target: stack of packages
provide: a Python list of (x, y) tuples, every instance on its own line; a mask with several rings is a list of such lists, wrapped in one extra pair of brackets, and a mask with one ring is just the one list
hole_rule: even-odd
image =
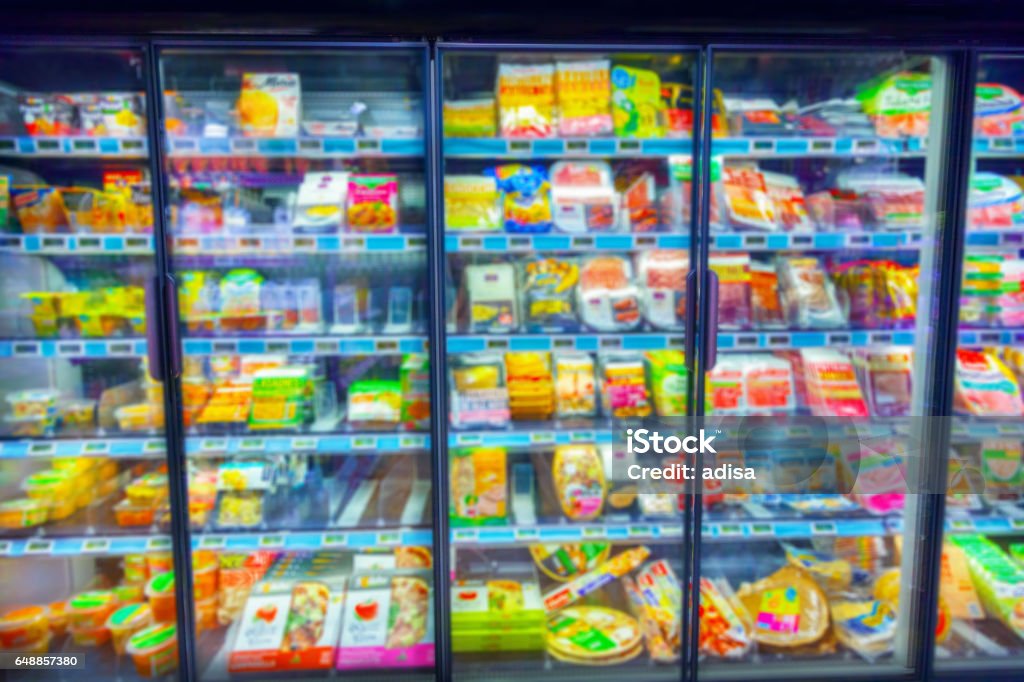
[(509, 352), (505, 358), (510, 408), (512, 418), (518, 420), (536, 420), (541, 421), (550, 419), (554, 410), (554, 396), (550, 357), (548, 353), (528, 352)]
[(459, 580), (452, 586), (452, 644), (454, 652), (507, 651), (542, 651), (545, 644), (544, 628), (545, 616), (537, 580), (533, 578), (520, 580)]

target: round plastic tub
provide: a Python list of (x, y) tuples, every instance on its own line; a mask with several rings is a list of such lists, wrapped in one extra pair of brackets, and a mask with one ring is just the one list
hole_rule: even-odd
[(26, 528), (40, 525), (46, 522), (49, 515), (49, 504), (44, 500), (28, 498), (21, 498), (0, 503), (0, 528)]
[(144, 584), (149, 579), (148, 558), (146, 554), (129, 554), (124, 557), (123, 564), (124, 578), (127, 583), (140, 583)]
[(114, 508), (116, 523), (122, 527), (148, 526), (152, 525), (155, 517), (155, 508), (151, 506), (140, 506), (134, 505), (130, 500), (126, 499), (118, 503)]
[(146, 628), (136, 633), (129, 639), (126, 649), (127, 653), (131, 656), (137, 672), (142, 677), (147, 678), (163, 676), (176, 668), (178, 656), (178, 645), (175, 625), (171, 624), (158, 624)]
[(18, 653), (33, 654), (41, 655), (48, 652), (51, 639), (51, 635), (48, 633), (39, 639), (38, 639), (18, 647)]
[(60, 497), (51, 499), (47, 501), (48, 513), (48, 517), (50, 521), (62, 520), (67, 518), (73, 514), (78, 508), (79, 499), (74, 497)]
[(166, 475), (153, 473), (145, 475), (133, 481), (124, 489), (128, 500), (132, 505), (153, 507), (162, 499), (167, 496), (168, 482)]
[(125, 655), (129, 639), (137, 632), (153, 624), (152, 612), (148, 604), (142, 603), (124, 605), (112, 613), (107, 621), (106, 626), (110, 633), (114, 650), (120, 655)]
[(70, 472), (53, 469), (49, 469), (34, 473), (25, 478), (22, 487), (30, 498), (45, 500), (73, 497), (75, 477)]
[(80, 593), (68, 601), (66, 609), (69, 627), (78, 630), (90, 630), (104, 627), (107, 619), (117, 605), (114, 594), (108, 590), (97, 590)]
[(0, 649), (13, 650), (19, 650), (24, 646), (34, 643), (38, 640), (49, 637), (49, 621), (46, 607), (32, 605), (27, 606), (16, 607), (5, 612), (0, 618)]
[(144, 584), (127, 583), (115, 586), (111, 589), (115, 596), (117, 602), (122, 605), (145, 601)]
[(197, 632), (213, 629), (218, 625), (217, 615), (218, 601), (216, 596), (207, 599), (195, 602), (195, 619)]
[(110, 631), (104, 626), (92, 628), (76, 628), (72, 626), (68, 630), (74, 643), (79, 646), (98, 647), (107, 643), (110, 639)]
[(65, 633), (67, 626), (66, 601), (55, 601), (48, 605), (48, 613), (49, 629), (52, 636), (61, 636)]
[(173, 570), (173, 558), (171, 552), (155, 552), (146, 555), (146, 565), (148, 573), (150, 577)]
[(147, 585), (145, 592), (155, 620), (161, 623), (173, 623), (176, 619), (176, 609), (174, 571), (168, 571), (152, 578)]
[(196, 552), (193, 556), (193, 583), (194, 597), (197, 602), (206, 600), (216, 595), (218, 566), (216, 556), (208, 552)]

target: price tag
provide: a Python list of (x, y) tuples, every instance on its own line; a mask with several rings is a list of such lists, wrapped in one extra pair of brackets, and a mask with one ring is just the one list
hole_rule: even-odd
[(222, 438), (205, 438), (200, 440), (199, 449), (204, 452), (223, 452), (227, 450), (227, 440)]
[(589, 236), (574, 236), (572, 239), (572, 247), (575, 249), (586, 249), (593, 248), (595, 243), (594, 238)]
[(53, 551), (53, 540), (29, 540), (25, 546), (25, 554), (49, 554)]
[(769, 335), (767, 338), (767, 345), (770, 347), (774, 347), (787, 346), (791, 345), (791, 337), (787, 334), (779, 334), (775, 335)]
[(555, 433), (548, 431), (543, 431), (541, 432), (535, 432), (530, 434), (530, 442), (533, 444), (549, 444), (555, 442)]
[(42, 241), (42, 246), (44, 250), (52, 250), (57, 251), (66, 250), (68, 247), (68, 240), (61, 237), (45, 237)]
[(553, 349), (571, 349), (575, 347), (575, 341), (573, 338), (565, 337), (560, 337), (558, 338), (552, 339), (552, 345)]
[(9, 138), (0, 139), (0, 152), (12, 152), (16, 150), (16, 140)]
[(743, 527), (737, 524), (720, 524), (718, 528), (718, 535), (722, 537), (728, 537), (743, 536)]
[(600, 526), (587, 526), (582, 529), (582, 536), (584, 539), (603, 538), (606, 536), (606, 531), (604, 527)]
[(765, 246), (766, 240), (764, 236), (760, 235), (746, 235), (744, 238), (744, 245), (748, 248), (761, 248)]
[(671, 525), (663, 526), (661, 529), (661, 533), (662, 537), (682, 538), (683, 530), (681, 525), (673, 524)]
[(600, 340), (600, 345), (601, 349), (617, 349), (622, 347), (622, 341), (621, 337), (602, 337)]
[(296, 438), (292, 438), (290, 444), (291, 449), (300, 451), (309, 450), (315, 450), (317, 447), (317, 439), (308, 437), (300, 437)]
[(120, 142), (122, 153), (133, 153), (142, 152), (145, 148), (145, 142), (141, 139), (125, 139)]
[(873, 153), (877, 152), (879, 148), (879, 144), (878, 140), (872, 139), (859, 139), (854, 141), (854, 151), (858, 153)]
[(245, 154), (254, 152), (256, 149), (256, 145), (255, 140), (240, 138), (234, 138), (231, 142), (232, 152)]
[(701, 536), (708, 536), (712, 535), (711, 527), (706, 524), (701, 524)]
[(1014, 519), (1010, 519), (1010, 525), (1012, 529), (1017, 530), (1024, 529), (1024, 519), (1016, 518)]
[(377, 441), (376, 437), (370, 436), (358, 436), (352, 438), (352, 449), (374, 449), (377, 445)]
[(834, 151), (835, 147), (835, 141), (831, 139), (815, 139), (810, 141), (810, 151), (816, 153), (830, 153)]
[(62, 151), (60, 140), (37, 139), (35, 142), (37, 152), (50, 153)]
[(587, 140), (573, 139), (565, 141), (565, 151), (572, 153), (587, 153), (589, 149), (589, 144)]
[(669, 347), (682, 349), (685, 345), (685, 337), (681, 335), (676, 335), (672, 336), (668, 336), (666, 340)]
[(750, 524), (750, 532), (752, 536), (767, 537), (775, 536), (774, 526), (772, 524), (760, 523)]
[(96, 539), (90, 539), (85, 541), (82, 546), (82, 551), (92, 553), (104, 553), (109, 551), (111, 543), (109, 539), (103, 538), (98, 538)]
[(509, 140), (507, 143), (507, 149), (508, 153), (521, 154), (532, 154), (532, 142), (528, 140)]
[(830, 345), (847, 345), (851, 342), (851, 338), (849, 334), (841, 333), (834, 333), (829, 336), (830, 341)]
[(474, 250), (482, 248), (483, 243), (481, 239), (473, 237), (462, 237), (459, 241), (460, 249), (467, 250)]
[(508, 243), (510, 249), (519, 250), (531, 250), (533, 247), (533, 240), (529, 237), (510, 237)]
[(51, 456), (56, 454), (56, 443), (50, 442), (35, 442), (29, 445), (28, 452), (29, 456)]
[(623, 139), (618, 141), (618, 151), (621, 153), (636, 153), (641, 151), (642, 147), (640, 140)]
[(108, 454), (110, 450), (110, 443), (107, 441), (91, 441), (82, 443), (81, 454), (87, 456), (96, 456)]
[(338, 353), (338, 346), (336, 342), (326, 341), (317, 341), (315, 345), (315, 351), (317, 355), (333, 355)]
[(507, 339), (488, 339), (486, 344), (488, 349), (495, 350), (503, 350), (507, 349), (509, 344)]
[(108, 345), (108, 353), (111, 355), (129, 355), (133, 353), (132, 344), (125, 342), (110, 342)]
[(303, 139), (299, 141), (298, 146), (300, 151), (307, 154), (320, 154), (323, 150), (323, 145), (322, 140), (314, 139)]
[(776, 144), (774, 139), (753, 139), (751, 145), (752, 151), (756, 153), (775, 153)]
[(358, 153), (371, 153), (373, 154), (380, 153), (380, 141), (376, 139), (360, 139), (356, 141), (356, 149)]
[(347, 535), (343, 533), (326, 533), (322, 536), (321, 545), (324, 547), (342, 547), (348, 545)]
[(406, 245), (405, 250), (424, 250), (426, 247), (426, 238), (419, 236), (408, 236), (406, 239)]
[(399, 349), (398, 342), (394, 340), (385, 340), (381, 339), (376, 341), (376, 349), (378, 353), (393, 353), (398, 352)]
[(239, 441), (239, 450), (246, 452), (263, 452), (266, 448), (266, 444), (264, 438), (246, 438)]
[(874, 333), (872, 336), (873, 343), (878, 344), (886, 344), (891, 343), (892, 339), (892, 335), (888, 333)]
[(472, 529), (455, 529), (453, 532), (453, 542), (460, 543), (473, 543), (477, 541), (478, 537), (477, 532)]
[(835, 535), (837, 530), (835, 523), (829, 522), (817, 522), (812, 524), (811, 529), (812, 535)]
[(419, 449), (425, 447), (426, 443), (426, 439), (421, 436), (401, 436), (399, 439), (399, 449)]
[(71, 148), (71, 152), (75, 154), (94, 154), (97, 149), (97, 142), (93, 139), (76, 139), (72, 141)]
[(284, 536), (280, 535), (265, 535), (259, 537), (258, 544), (260, 548), (276, 547), (280, 547), (284, 545)]
[(517, 541), (528, 542), (536, 541), (539, 537), (539, 531), (535, 528), (524, 528), (516, 530), (515, 537)]
[(200, 539), (200, 547), (206, 549), (212, 549), (223, 548), (226, 543), (226, 538), (223, 536), (205, 536)]
[(38, 344), (32, 343), (13, 343), (12, 353), (17, 356), (35, 356), (39, 354), (39, 348)]
[(637, 248), (654, 248), (657, 244), (657, 240), (655, 237), (647, 235), (649, 236), (639, 236), (635, 237), (634, 243)]
[(396, 531), (389, 531), (387, 532), (381, 532), (377, 534), (377, 544), (381, 546), (393, 546), (401, 544), (401, 533)]
[(966, 519), (957, 519), (951, 521), (950, 525), (953, 530), (958, 531), (970, 531), (974, 529), (974, 525), (972, 520)]
[(6, 555), (10, 554), (12, 545), (10, 541), (0, 541), (0, 556)]
[(1013, 138), (1001, 137), (999, 138), (989, 138), (989, 148), (993, 151), (1012, 151), (1014, 148)]
[(652, 530), (650, 526), (642, 525), (638, 525), (636, 526), (629, 526), (627, 532), (630, 537), (650, 537), (652, 534)]
[(569, 434), (570, 441), (575, 442), (592, 442), (596, 440), (596, 434), (592, 431), (574, 431)]
[[(77, 242), (78, 248), (82, 250), (98, 250), (102, 248), (102, 243), (100, 239), (95, 237), (80, 237)], [(143, 241), (143, 246), (146, 244)]]
[(163, 453), (165, 449), (163, 441), (154, 439), (145, 441), (142, 448), (143, 452), (147, 454), (154, 453)]
[(58, 346), (58, 355), (65, 357), (77, 357), (83, 355), (83, 347), (81, 343), (60, 343)]
[(171, 549), (171, 542), (169, 538), (156, 537), (158, 538), (148, 538), (146, 544), (146, 551), (161, 551)]
[(478, 445), (482, 442), (482, 438), (480, 434), (458, 434), (456, 437), (456, 441), (457, 445)]

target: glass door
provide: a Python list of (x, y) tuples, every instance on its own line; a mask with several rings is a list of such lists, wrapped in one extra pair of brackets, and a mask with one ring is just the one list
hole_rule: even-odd
[(166, 136), (167, 216), (178, 297), (183, 415), (188, 468), (197, 664), (200, 679), (316, 677), (371, 673), (433, 674), (432, 558), (429, 369), (426, 352), (426, 228), (424, 146), (425, 50), (419, 47), (389, 49), (369, 46), (357, 49), (167, 49), (160, 54), (162, 122)]
[[(930, 130), (937, 140), (937, 102), (943, 89), (943, 61), (901, 52), (726, 52), (713, 57), (711, 105), (722, 126), (712, 141), (709, 236), (710, 317), (717, 342), (704, 383), (711, 417), (722, 432), (717, 453), (704, 459), (714, 487), (703, 494), (700, 563), (699, 677), (709, 679), (741, 676), (820, 677), (823, 669), (897, 674), (911, 666), (911, 633), (920, 587), (917, 528), (921, 499), (913, 485), (928, 454), (917, 455), (911, 445), (916, 424), (907, 418), (924, 415), (923, 376), (934, 370), (928, 357), (933, 242), (939, 228), (938, 185), (930, 176), (941, 160), (941, 145), (926, 145)], [(741, 480), (729, 476), (730, 466), (752, 472)]]
[(954, 417), (951, 443), (938, 619), (949, 624), (936, 641), (936, 669), (944, 671), (987, 669), (1020, 670), (1024, 658), (1024, 441), (1022, 389), (1024, 374), (1024, 189), (1024, 104), (1019, 93), (1024, 87), (1024, 59), (1019, 55), (982, 55), (979, 59), (975, 98), (972, 178), (965, 227), (959, 318), (960, 326), (954, 380)]
[(156, 323), (146, 315), (145, 292), (154, 279), (153, 219), (145, 95), (146, 60), (138, 48), (5, 47), (0, 50), (0, 435), (0, 652), (61, 655), (65, 669), (6, 671), (6, 680), (177, 677), (176, 603), (169, 529), (163, 386), (147, 372), (147, 334)]
[(452, 529), (451, 634), (454, 676), (460, 680), (526, 675), (560, 679), (631, 675), (680, 680), (683, 555), (680, 489), (629, 478), (630, 455), (613, 438), (613, 427), (625, 419), (686, 416), (690, 385), (685, 336), (690, 253), (695, 54), (668, 52), (452, 49), (442, 50), (444, 266), (447, 341), (449, 519)]

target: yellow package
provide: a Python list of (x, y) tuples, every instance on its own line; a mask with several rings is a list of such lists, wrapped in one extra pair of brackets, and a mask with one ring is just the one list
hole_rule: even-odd
[(623, 66), (615, 66), (611, 73), (612, 95), (612, 113), (615, 135), (619, 137), (632, 137), (647, 138), (663, 136), (661, 86), (660, 76), (653, 71)]
[(488, 137), (495, 137), (497, 133), (497, 122), (494, 98), (453, 101), (445, 101), (443, 107), (443, 120), (444, 136), (449, 137), (465, 138)]
[(601, 514), (607, 489), (603, 462), (594, 445), (569, 445), (556, 447), (552, 468), (552, 474), (560, 505), (565, 516), (574, 521), (594, 519)]
[(506, 522), (507, 498), (508, 493), (506, 466), (507, 454), (505, 448), (473, 448), (452, 451), (451, 470), (451, 517), (453, 525), (481, 525), (500, 524)]
[(501, 226), (501, 197), (495, 177), (487, 175), (448, 175), (444, 180), (445, 226), (447, 230), (487, 231), (499, 230)]
[(537, 138), (553, 136), (555, 117), (555, 100), (554, 67), (549, 64), (513, 64), (505, 63), (498, 66), (497, 96), (500, 118), (500, 130), (503, 137)]
[(267, 137), (285, 137), (297, 135), (301, 116), (301, 91), (299, 73), (244, 73), (242, 79), (241, 92), (237, 105), (241, 129), (246, 136)]

